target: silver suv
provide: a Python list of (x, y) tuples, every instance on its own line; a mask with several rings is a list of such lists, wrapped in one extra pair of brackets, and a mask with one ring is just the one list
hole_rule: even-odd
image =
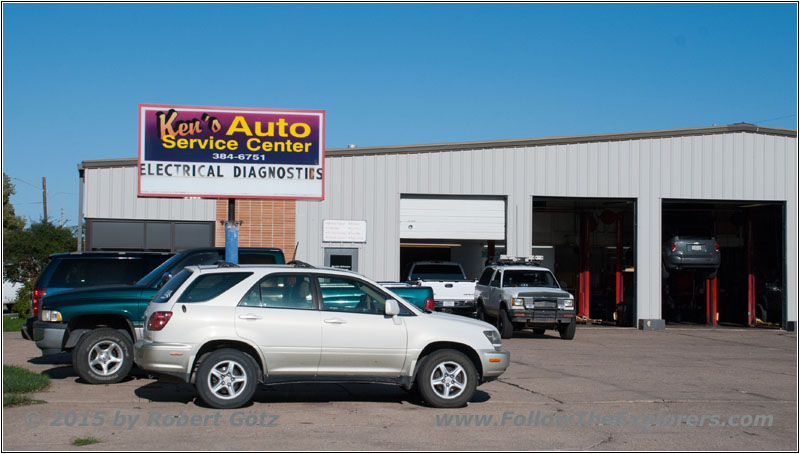
[(499, 377), (509, 365), (510, 354), (501, 348), (499, 332), (488, 323), (447, 314), (422, 311), (376, 283), (352, 272), (315, 268), (302, 264), (294, 266), (187, 267), (168, 282), (147, 306), (144, 336), (135, 344), (135, 361), (140, 367), (153, 373), (173, 376), (194, 384), (201, 399), (214, 408), (238, 408), (251, 400), (259, 383), (270, 384), (292, 382), (362, 382), (398, 384), (409, 390), (416, 386), (427, 404), (436, 407), (459, 407), (469, 401), (478, 385)]
[(483, 320), (493, 318), (503, 339), (512, 337), (514, 331), (532, 327), (534, 334), (542, 334), (547, 329), (556, 329), (562, 339), (570, 340), (574, 338), (576, 325), (576, 314), (573, 295), (561, 289), (555, 277), (549, 269), (538, 266), (539, 256), (524, 257), (502, 256), (497, 264), (485, 268), (476, 286), (477, 316)]

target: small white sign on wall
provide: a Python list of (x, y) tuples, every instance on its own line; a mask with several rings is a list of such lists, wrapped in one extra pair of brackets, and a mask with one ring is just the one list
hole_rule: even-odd
[(366, 221), (341, 220), (323, 220), (323, 242), (360, 243), (365, 243), (367, 234), (367, 225)]

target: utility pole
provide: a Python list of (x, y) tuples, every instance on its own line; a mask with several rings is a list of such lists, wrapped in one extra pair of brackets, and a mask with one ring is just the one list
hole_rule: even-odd
[(42, 182), (43, 200), (44, 222), (47, 222), (48, 218), (47, 211), (47, 196), (46, 181), (46, 177), (42, 177)]

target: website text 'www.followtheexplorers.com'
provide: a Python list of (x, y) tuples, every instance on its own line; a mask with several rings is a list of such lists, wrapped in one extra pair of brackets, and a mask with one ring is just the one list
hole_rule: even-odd
[(674, 414), (664, 413), (634, 414), (624, 411), (611, 414), (604, 414), (587, 411), (549, 413), (537, 410), (526, 413), (507, 411), (502, 414), (436, 414), (436, 426), (441, 427), (542, 427), (546, 428), (557, 427), (637, 427), (642, 429), (683, 426), (694, 427), (773, 427), (773, 415), (734, 415), (726, 416), (718, 414)]

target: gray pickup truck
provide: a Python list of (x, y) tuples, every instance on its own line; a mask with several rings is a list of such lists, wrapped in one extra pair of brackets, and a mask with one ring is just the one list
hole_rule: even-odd
[(493, 319), (502, 338), (511, 338), (514, 331), (519, 331), (525, 328), (532, 328), (534, 333), (541, 334), (547, 329), (556, 329), (562, 339), (573, 339), (575, 334), (576, 314), (573, 295), (563, 290), (550, 270), (546, 268), (527, 264), (532, 262), (521, 259), (513, 258), (504, 260), (485, 268), (476, 286), (477, 316), (481, 320)]

